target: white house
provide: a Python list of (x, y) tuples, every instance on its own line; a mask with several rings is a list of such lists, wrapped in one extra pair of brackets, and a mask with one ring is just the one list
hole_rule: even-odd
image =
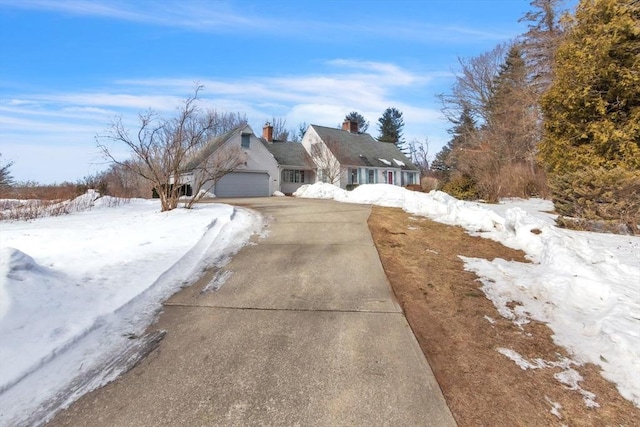
[(279, 141), (273, 139), (273, 128), (268, 122), (263, 128), (262, 142), (272, 155), (278, 164), (279, 175), (279, 190), (285, 194), (290, 194), (296, 191), (300, 186), (316, 182), (315, 166), (310, 156), (302, 144), (293, 142)]
[(246, 197), (269, 196), (279, 189), (279, 172), (278, 163), (260, 139), (254, 133), (250, 125), (244, 124), (224, 134), (210, 140), (197, 156), (185, 165), (182, 180), (187, 185), (185, 193), (189, 194), (190, 189), (198, 180), (198, 174), (202, 173), (202, 165), (212, 157), (218, 155), (226, 150), (234, 151), (234, 155), (238, 154), (239, 147), (242, 161), (233, 171), (223, 176), (217, 183), (202, 189), (213, 193), (218, 197)]
[(302, 144), (311, 156), (317, 167), (317, 180), (332, 183), (346, 189), (352, 188), (360, 184), (385, 183), (401, 186), (419, 183), (419, 170), (399, 149), (395, 144), (377, 141), (367, 133), (357, 133), (357, 123), (346, 121), (341, 129), (310, 125), (304, 135)]
[(357, 124), (346, 121), (341, 129), (310, 125), (300, 143), (273, 140), (273, 128), (268, 122), (263, 128), (262, 137), (257, 137), (249, 125), (244, 124), (209, 141), (185, 167), (181, 179), (184, 194), (190, 195), (200, 178), (206, 163), (228, 151), (233, 151), (236, 159), (240, 156), (241, 162), (229, 173), (203, 189), (213, 193), (218, 197), (250, 197), (271, 196), (276, 190), (289, 195), (301, 186), (318, 182), (329, 182), (348, 190), (360, 184), (375, 183), (386, 183), (401, 186), (419, 183), (419, 171), (411, 162), (394, 144), (379, 142), (366, 133), (357, 133)]

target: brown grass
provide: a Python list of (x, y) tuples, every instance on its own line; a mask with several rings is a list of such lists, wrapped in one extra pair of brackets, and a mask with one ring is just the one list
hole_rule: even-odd
[[(503, 346), (516, 351), (529, 360), (539, 358), (555, 362), (567, 352), (553, 343), (550, 329), (543, 324), (532, 321), (521, 329), (499, 315), (491, 302), (485, 298), (475, 275), (464, 270), (460, 255), (489, 259), (500, 258), (525, 262), (522, 252), (516, 251), (489, 240), (470, 236), (461, 228), (443, 225), (424, 218), (414, 218), (399, 209), (374, 207), (368, 223), (389, 281), (434, 372), (452, 412), (460, 426), (627, 426), (638, 425), (640, 410), (619, 395), (614, 385), (603, 379), (595, 365), (573, 367), (585, 378), (580, 387), (596, 394), (599, 408), (588, 409), (578, 391), (569, 390), (552, 377), (560, 368), (524, 370), (495, 350)], [(560, 418), (552, 414), (550, 401), (561, 404)], [(496, 320), (493, 324), (484, 317)]]

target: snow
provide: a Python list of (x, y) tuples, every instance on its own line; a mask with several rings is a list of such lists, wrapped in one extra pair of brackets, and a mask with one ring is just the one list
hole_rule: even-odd
[[(222, 204), (201, 204), (192, 209), (179, 209), (161, 213), (158, 201), (135, 199), (119, 206), (109, 197), (97, 198), (97, 193), (89, 193), (71, 202), (74, 206), (71, 214), (26, 221), (1, 223), (0, 262), (0, 425), (31, 424), (34, 411), (42, 411), (51, 399), (60, 395), (80, 378), (86, 377), (132, 345), (157, 316), (162, 302), (182, 287), (196, 281), (206, 268), (222, 264), (249, 241), (250, 236), (262, 228), (262, 220), (256, 213)], [(85, 387), (77, 390), (61, 402), (64, 406), (83, 393), (108, 381), (118, 374), (117, 370), (109, 375), (95, 378)]]
[[(57, 407), (47, 403), (54, 399), (64, 407), (84, 393), (113, 379), (125, 368), (116, 367), (106, 373), (99, 369), (136, 344), (148, 325), (155, 319), (163, 301), (182, 287), (194, 282), (209, 266), (221, 265), (263, 227), (261, 218), (253, 212), (220, 204), (199, 204), (192, 210), (181, 209), (160, 213), (158, 201), (134, 200), (126, 203), (91, 192), (61, 206), (72, 214), (19, 222), (0, 221), (0, 425), (33, 424), (34, 413), (46, 418)], [(479, 274), (483, 290), (502, 316), (522, 326), (531, 320), (546, 322), (554, 332), (554, 340), (572, 355), (556, 362), (539, 359), (528, 360), (509, 349), (495, 349), (523, 368), (561, 368), (555, 379), (582, 394), (587, 405), (597, 405), (595, 395), (579, 387), (580, 375), (573, 367), (588, 362), (601, 366), (603, 376), (616, 384), (621, 395), (640, 406), (640, 238), (564, 230), (554, 226), (553, 206), (545, 200), (507, 200), (495, 205), (459, 201), (443, 192), (419, 193), (388, 184), (364, 184), (349, 192), (327, 183), (302, 186), (294, 195), (402, 208), (411, 214), (465, 227), (469, 232), (524, 251), (532, 263), (463, 258), (466, 268)], [(217, 289), (229, 277), (222, 275), (214, 277), (206, 289)], [(83, 386), (76, 386), (81, 378), (90, 378)]]
[(526, 359), (520, 354), (513, 350), (505, 348), (498, 348), (497, 351), (511, 360), (523, 370), (533, 369), (556, 368), (562, 369), (562, 371), (554, 374), (554, 378), (571, 390), (577, 391), (582, 395), (586, 406), (591, 408), (600, 406), (595, 400), (595, 394), (586, 390), (582, 389), (579, 383), (583, 381), (583, 377), (574, 369), (571, 367), (580, 364), (568, 358), (561, 357), (558, 362), (549, 361), (539, 358), (530, 361)]
[(385, 159), (379, 158), (378, 160), (384, 164), (388, 166), (391, 166), (391, 162)]
[(557, 228), (554, 223), (552, 202), (538, 199), (524, 200), (517, 199), (505, 200), (497, 205), (460, 201), (442, 192), (419, 193), (388, 184), (366, 184), (348, 192), (330, 184), (314, 184), (301, 187), (293, 196), (332, 199), (342, 202), (372, 204), (401, 208), (411, 214), (428, 217), (435, 221), (464, 227), (469, 233), (498, 241), (506, 246), (524, 251), (531, 264), (499, 259), (490, 260), (462, 257), (466, 268), (479, 276), (483, 290), (502, 316), (521, 326), (533, 319), (545, 323), (554, 331), (553, 340), (568, 351), (576, 364), (593, 363), (601, 367), (602, 376), (615, 383), (621, 395), (640, 407), (640, 237), (581, 232)]
[(405, 163), (401, 161), (394, 158), (393, 159), (394, 163), (398, 166), (404, 167), (405, 165), (406, 167)]

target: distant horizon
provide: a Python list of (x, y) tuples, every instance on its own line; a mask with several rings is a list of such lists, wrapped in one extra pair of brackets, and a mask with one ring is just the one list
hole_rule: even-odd
[(136, 130), (138, 113), (152, 109), (168, 117), (192, 91), (196, 82), (203, 85), (202, 106), (220, 111), (245, 114), (250, 125), (259, 136), (264, 123), (274, 117), (284, 119), (288, 129), (297, 130), (300, 123), (339, 127), (346, 114), (356, 110), (369, 121), (368, 134), (378, 137), (377, 121), (387, 107), (395, 107), (403, 113), (405, 141), (428, 139), (431, 159), (447, 141), (449, 125), (442, 115), (437, 95), (450, 91), (459, 59), (477, 56), (526, 32), (527, 24), (517, 21), (530, 9), (529, 0), (389, 1), (298, 2), (170, 1), (165, 2), (110, 0), (84, 1), (0, 0), (0, 150), (2, 162), (14, 161), (11, 172), (16, 181), (35, 181), (41, 184), (74, 182), (108, 168), (97, 147), (94, 139), (119, 115), (131, 130)]

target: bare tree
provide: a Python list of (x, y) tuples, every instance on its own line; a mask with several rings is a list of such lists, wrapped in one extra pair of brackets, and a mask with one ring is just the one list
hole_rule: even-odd
[(186, 202), (185, 207), (190, 208), (207, 194), (204, 188), (210, 188), (225, 175), (232, 172), (245, 162), (246, 154), (238, 145), (226, 145), (219, 148), (195, 169), (191, 172), (193, 175), (193, 196)]
[(415, 139), (408, 143), (408, 149), (410, 158), (413, 164), (417, 166), (422, 176), (426, 175), (429, 170), (429, 161), (428, 157), (429, 153), (429, 143), (428, 138), (424, 138), (426, 139), (422, 142)]
[[(193, 95), (186, 98), (175, 117), (166, 120), (151, 110), (139, 116), (140, 126), (136, 135), (132, 137), (120, 118), (116, 118), (104, 134), (96, 136), (97, 145), (108, 159), (139, 176), (149, 181), (160, 199), (163, 212), (177, 207), (182, 185), (184, 185), (182, 169), (184, 165), (204, 144), (215, 133), (218, 123), (214, 114), (203, 114), (198, 105), (199, 93), (202, 89), (202, 85), (196, 85)], [(116, 158), (107, 143), (125, 144), (133, 156), (133, 161), (123, 161)]]
[[(143, 198), (148, 198), (152, 193), (153, 187), (150, 182), (139, 175), (133, 172), (134, 167), (131, 165), (124, 165), (112, 163), (108, 170), (104, 172), (103, 177), (106, 184), (106, 188), (107, 194), (117, 197), (130, 198), (134, 197)], [(128, 160), (123, 163), (129, 163), (135, 160)]]
[(311, 144), (310, 154), (318, 169), (318, 172), (323, 182), (326, 182), (332, 184), (339, 184), (342, 174), (341, 164), (336, 156), (340, 150), (339, 144), (331, 139), (327, 139), (324, 144), (321, 142), (315, 142)]
[(277, 141), (288, 141), (291, 133), (286, 127), (286, 119), (273, 117), (270, 122), (273, 127), (273, 139)]
[(469, 59), (458, 58), (462, 70), (456, 74), (455, 82), (451, 94), (438, 95), (443, 105), (442, 110), (446, 117), (454, 124), (466, 108), (474, 119), (482, 124), (488, 122), (489, 104), (493, 95), (495, 80), (503, 64), (506, 53), (509, 49), (510, 44), (502, 44), (497, 46), (491, 51)]
[(210, 117), (214, 125), (206, 132), (207, 139), (210, 139), (216, 136), (226, 133), (243, 124), (247, 124), (248, 120), (246, 114), (220, 111), (214, 109), (207, 111), (206, 115)]

